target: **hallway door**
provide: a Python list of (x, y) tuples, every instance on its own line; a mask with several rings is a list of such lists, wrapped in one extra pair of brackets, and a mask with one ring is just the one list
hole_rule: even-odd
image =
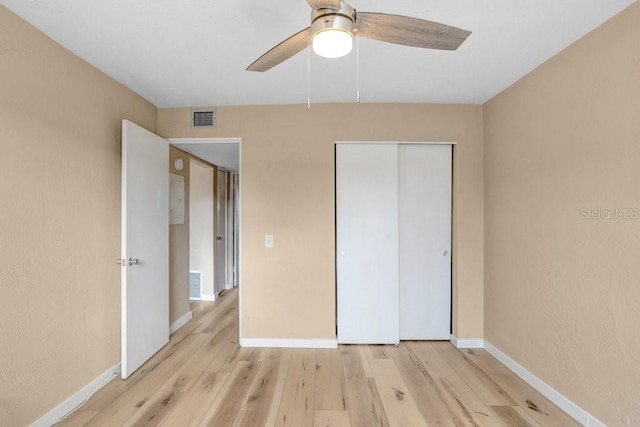
[(218, 169), (216, 177), (216, 234), (215, 257), (215, 291), (217, 295), (226, 288), (227, 282), (227, 177), (228, 173)]

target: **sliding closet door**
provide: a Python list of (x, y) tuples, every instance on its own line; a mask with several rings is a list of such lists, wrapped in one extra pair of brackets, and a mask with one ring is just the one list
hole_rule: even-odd
[(441, 340), (450, 340), (451, 280), (451, 196), (452, 156), (451, 145), (415, 145), (405, 144), (399, 146), (399, 251), (400, 295), (400, 339)]
[(338, 342), (343, 343), (365, 343), (394, 344), (399, 342), (398, 239), (398, 146), (394, 144), (336, 144), (336, 151), (337, 302)]

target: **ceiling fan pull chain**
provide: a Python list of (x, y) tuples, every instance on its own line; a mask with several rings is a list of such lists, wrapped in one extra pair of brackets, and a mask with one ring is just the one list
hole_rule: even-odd
[(310, 66), (311, 60), (310, 62), (311, 50), (311, 38), (308, 39), (307, 58), (307, 109), (310, 110), (311, 103), (310, 102)]
[(356, 99), (357, 103), (360, 103), (360, 59), (359, 38), (359, 34), (356, 29), (355, 37), (356, 39), (356, 75), (357, 73), (356, 80), (357, 85), (356, 94)]

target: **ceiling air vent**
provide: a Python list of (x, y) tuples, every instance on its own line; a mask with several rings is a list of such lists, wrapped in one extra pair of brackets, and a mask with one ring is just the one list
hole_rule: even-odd
[(191, 115), (191, 128), (216, 128), (216, 108), (211, 109), (203, 110), (192, 110)]

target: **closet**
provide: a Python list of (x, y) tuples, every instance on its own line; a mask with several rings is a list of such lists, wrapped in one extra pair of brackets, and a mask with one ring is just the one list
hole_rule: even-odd
[(450, 144), (376, 143), (336, 143), (336, 233), (337, 309), (338, 343), (395, 344), (402, 340), (450, 339), (451, 298), (451, 195), (452, 149)]

